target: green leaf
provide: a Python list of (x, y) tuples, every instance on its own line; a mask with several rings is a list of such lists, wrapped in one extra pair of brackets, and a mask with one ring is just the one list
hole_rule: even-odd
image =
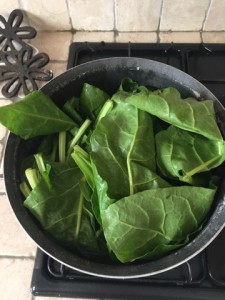
[(148, 259), (159, 257), (166, 254), (173, 249), (183, 244), (188, 241), (188, 236), (197, 230), (201, 225), (208, 213), (214, 197), (215, 190), (203, 188), (186, 186), (177, 187), (159, 188), (141, 192), (122, 199), (108, 206), (108, 207), (102, 215), (102, 222), (106, 240), (112, 250), (121, 262), (130, 262), (148, 255)]
[[(108, 189), (108, 193), (111, 198), (116, 199), (132, 194), (145, 189), (149, 189), (159, 184), (159, 176), (155, 174), (156, 167), (155, 162), (155, 149), (151, 115), (148, 114), (135, 108), (134, 106), (121, 102), (115, 106), (111, 112), (101, 120), (91, 136), (91, 158), (93, 163), (96, 167), (101, 178), (109, 183)], [(165, 182), (162, 183), (164, 187)]]
[(51, 184), (51, 190), (43, 179), (42, 179), (33, 191), (32, 191), (24, 202), (25, 207), (29, 209), (32, 213), (39, 221), (44, 229), (52, 236), (67, 247), (74, 248), (76, 244), (76, 229), (78, 225), (79, 205), (80, 196), (79, 181), (82, 175), (79, 169), (75, 165), (69, 166), (68, 164), (56, 163), (52, 165), (50, 176)]
[(75, 126), (74, 122), (62, 111), (57, 107), (51, 99), (40, 90), (32, 92), (21, 100), (17, 102), (1, 107), (0, 108), (0, 122), (12, 132), (17, 135), (24, 139), (28, 139), (34, 137), (43, 135), (47, 135), (58, 132), (70, 129)]
[(73, 121), (79, 125), (80, 125), (84, 122), (83, 121), (79, 113), (78, 114), (79, 106), (79, 98), (75, 97), (72, 97), (72, 98), (65, 102), (64, 107), (63, 105), (62, 109)]
[(110, 96), (106, 93), (100, 89), (87, 83), (84, 83), (80, 98), (80, 108), (82, 112), (85, 116), (85, 118), (89, 118), (93, 121), (95, 120), (99, 113), (106, 100), (110, 98)]
[(100, 249), (97, 235), (96, 234), (96, 230), (94, 225), (93, 227), (93, 223), (91, 220), (90, 216), (86, 215), (88, 214), (83, 213), (82, 216), (80, 227), (79, 235), (77, 240), (77, 244), (76, 246), (79, 252), (84, 256), (93, 259), (101, 258), (105, 255)]
[(183, 130), (171, 125), (168, 129), (160, 132), (156, 136), (157, 162), (161, 171), (165, 176), (193, 184), (193, 175), (198, 173), (210, 171), (212, 169), (220, 165), (225, 159), (225, 144), (223, 140), (212, 140), (208, 139), (203, 136)]
[(126, 97), (123, 91), (115, 94), (112, 98), (113, 100), (122, 99), (126, 102), (131, 104), (138, 108), (151, 114), (165, 121), (182, 129), (200, 134), (212, 140), (221, 140), (222, 138), (220, 131), (216, 122), (215, 114), (212, 100), (197, 101), (196, 99), (190, 97), (185, 99), (182, 99), (179, 91), (174, 88), (165, 88), (165, 89), (153, 91), (142, 90), (138, 93)]

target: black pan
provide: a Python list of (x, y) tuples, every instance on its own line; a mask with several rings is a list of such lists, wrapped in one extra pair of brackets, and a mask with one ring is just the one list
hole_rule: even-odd
[[(41, 228), (39, 224), (23, 205), (23, 198), (20, 192), (19, 187), (20, 180), (19, 167), (21, 160), (27, 155), (35, 150), (36, 140), (28, 141), (24, 141), (10, 133), (5, 150), (4, 170), (5, 184), (9, 200), (16, 217), (22, 226), (28, 234), (41, 249), (55, 259), (70, 267), (79, 271), (97, 276), (112, 278), (119, 278), (123, 279), (128, 278), (142, 277), (159, 273), (177, 266), (190, 259), (204, 249), (219, 233), (222, 229), (225, 223), (225, 192), (224, 177), (216, 195), (215, 200), (208, 219), (203, 229), (190, 243), (176, 251), (162, 258), (148, 262), (141, 262), (130, 264), (122, 264), (116, 265), (103, 263), (97, 263), (86, 259), (65, 249), (48, 236)], [(83, 83), (87, 82), (97, 86), (110, 94), (114, 93), (117, 89), (123, 77), (130, 77), (139, 83), (145, 85), (158, 88), (169, 87), (175, 87), (180, 91), (183, 97), (192, 96), (202, 99), (211, 99), (215, 100), (215, 107), (219, 126), (223, 135), (225, 136), (225, 116), (224, 109), (214, 95), (204, 86), (196, 80), (179, 70), (170, 66), (154, 61), (136, 58), (129, 58), (123, 57), (98, 60), (84, 64), (69, 70), (54, 79), (45, 85), (42, 89), (45, 93), (51, 96), (58, 105), (62, 105), (70, 96), (75, 95), (79, 97)]]

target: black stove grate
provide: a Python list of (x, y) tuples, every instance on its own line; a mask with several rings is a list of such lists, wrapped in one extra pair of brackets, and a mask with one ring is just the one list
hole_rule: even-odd
[[(123, 280), (106, 279), (80, 273), (56, 261), (39, 250), (37, 252), (31, 285), (31, 290), (34, 295), (39, 296), (55, 296), (100, 299), (174, 299), (203, 299), (207, 300), (216, 299), (225, 299), (225, 261), (224, 257), (225, 249), (225, 228), (211, 245), (205, 250), (198, 255), (187, 262), (171, 270), (156, 275), (143, 278)], [(173, 66), (189, 74), (194, 77), (205, 85), (216, 95), (223, 105), (225, 105), (225, 44), (135, 44), (127, 43), (121, 44), (100, 42), (102, 43), (71, 43), (68, 61), (68, 68), (96, 59), (113, 57), (118, 56), (122, 57), (129, 56), (145, 58), (159, 61)]]
[[(186, 262), (179, 267), (174, 270), (171, 270), (158, 275), (135, 279), (129, 279), (125, 282), (136, 283), (160, 284), (167, 285), (176, 285), (180, 286), (185, 285), (197, 285), (204, 281), (207, 276), (208, 272), (205, 252), (202, 252), (198, 257)], [(57, 263), (55, 260), (48, 256), (47, 261), (48, 270), (51, 275), (56, 278), (75, 280), (93, 280), (93, 276), (77, 272), (72, 269), (67, 267), (62, 264)], [(94, 280), (98, 282), (111, 281), (111, 279), (104, 279), (99, 277), (95, 277)], [(114, 280), (119, 282), (121, 280)]]

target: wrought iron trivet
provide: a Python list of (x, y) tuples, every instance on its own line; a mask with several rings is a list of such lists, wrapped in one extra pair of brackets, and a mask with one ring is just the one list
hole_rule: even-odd
[(37, 81), (48, 81), (54, 76), (51, 70), (41, 70), (49, 61), (48, 55), (44, 53), (38, 53), (36, 54), (33, 47), (25, 42), (24, 39), (31, 39), (35, 37), (37, 32), (32, 26), (21, 26), (23, 19), (23, 15), (21, 10), (16, 9), (10, 14), (7, 22), (4, 17), (0, 15), (0, 81), (7, 81), (2, 88), (2, 93), (4, 97), (9, 98), (16, 97), (21, 89), (25, 95), (34, 90), (38, 89)]

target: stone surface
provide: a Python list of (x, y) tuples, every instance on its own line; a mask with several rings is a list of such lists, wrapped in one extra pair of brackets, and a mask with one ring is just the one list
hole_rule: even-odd
[(54, 60), (67, 61), (68, 57), (69, 46), (72, 40), (72, 33), (68, 32), (38, 32), (36, 38), (32, 39), (30, 42), (31, 45), (37, 48), (39, 52), (43, 52), (49, 55), (50, 60)]
[(160, 26), (160, 31), (197, 31), (202, 29), (203, 24), (207, 10), (208, 10), (209, 2), (211, 0), (188, 0), (190, 1), (182, 0), (174, 0), (172, 1), (168, 0), (164, 0), (163, 5)]
[(79, 31), (81, 32), (76, 32), (73, 36), (73, 41), (76, 42), (102, 42), (100, 41), (109, 42), (114, 42), (114, 32), (110, 31), (112, 32), (89, 32)]
[(202, 38), (204, 43), (225, 43), (225, 32), (203, 32), (202, 34)]
[(114, 17), (113, 0), (106, 0), (108, 1), (102, 0), (88, 1), (80, 0), (68, 0), (72, 25), (74, 30), (85, 30), (89, 31), (104, 30), (112, 30), (114, 26)]
[[(0, 125), (0, 140), (3, 140), (5, 138), (8, 131), (1, 123)], [(10, 104), (11, 102), (12, 101), (3, 98), (2, 100), (0, 97), (0, 106), (4, 106)]]
[(39, 1), (21, 0), (21, 6), (26, 12), (29, 19), (30, 25), (34, 27), (38, 30), (71, 30), (71, 24), (67, 4), (65, 0), (57, 0), (57, 4), (55, 0)]
[(0, 4), (1, 10), (0, 14), (3, 15), (4, 18), (8, 19), (9, 14), (14, 10), (14, 9), (19, 8), (19, 0), (10, 0), (4, 1), (6, 0), (0, 0)]
[(0, 295), (1, 300), (13, 300), (17, 299), (24, 300), (32, 300), (32, 296), (30, 292), (30, 284), (32, 273), (33, 265), (34, 263), (32, 259), (24, 259), (4, 258), (0, 258), (0, 285), (1, 297)]
[(153, 31), (157, 30), (159, 23), (161, 6), (162, 0), (116, 0), (116, 5), (115, 9), (116, 13), (116, 29), (119, 31)]
[(160, 32), (159, 35), (159, 39), (160, 43), (172, 43), (170, 42), (179, 43), (200, 43), (201, 41), (201, 37), (199, 32)]
[(155, 43), (157, 40), (157, 33), (155, 32), (120, 32), (116, 37), (116, 42), (127, 43), (127, 42), (140, 43)]
[[(8, 199), (6, 195), (0, 193), (0, 208), (1, 206), (0, 213), (0, 256), (14, 256), (18, 257), (21, 256), (34, 257), (36, 250), (36, 245), (26, 233), (17, 220), (13, 212)], [(24, 298), (19, 298), (22, 299)]]
[(217, 0), (212, 0), (208, 13), (207, 18), (204, 25), (204, 31), (220, 31), (225, 30), (225, 1)]

